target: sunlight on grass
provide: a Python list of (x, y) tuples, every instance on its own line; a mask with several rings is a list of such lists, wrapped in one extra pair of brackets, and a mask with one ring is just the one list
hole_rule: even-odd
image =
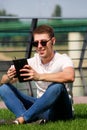
[[(61, 121), (51, 122), (47, 122), (49, 123), (42, 125), (34, 124), (30, 124), (14, 125), (2, 125), (0, 126), (0, 130), (23, 130), (21, 129), (28, 130), (86, 130), (87, 128), (87, 104), (81, 104), (77, 105), (74, 105), (75, 111), (75, 116), (73, 120)], [(11, 120), (15, 119), (15, 116), (7, 109), (1, 109), (0, 115), (0, 119), (2, 119), (2, 118), (6, 120)]]

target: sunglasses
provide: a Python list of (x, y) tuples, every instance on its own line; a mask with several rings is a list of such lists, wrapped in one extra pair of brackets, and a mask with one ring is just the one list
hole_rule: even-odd
[[(53, 38), (48, 39), (50, 40), (40, 40), (40, 44), (43, 46), (46, 46), (47, 45), (47, 41), (48, 42)], [(39, 41), (33, 41), (32, 44), (34, 47), (38, 47)]]

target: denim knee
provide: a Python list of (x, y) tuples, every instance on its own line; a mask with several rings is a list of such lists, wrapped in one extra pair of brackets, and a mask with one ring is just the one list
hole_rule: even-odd
[(61, 93), (64, 89), (64, 87), (65, 89), (64, 84), (58, 83), (53, 83), (49, 85), (48, 88), (50, 88), (50, 93), (52, 90), (52, 94), (54, 92), (55, 93), (59, 93), (57, 92)]
[(4, 84), (0, 86), (0, 95), (1, 97), (5, 96), (9, 93), (9, 89), (10, 89), (8, 85), (6, 84)]

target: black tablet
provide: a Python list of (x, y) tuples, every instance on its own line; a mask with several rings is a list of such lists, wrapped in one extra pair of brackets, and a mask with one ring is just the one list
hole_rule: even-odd
[[(25, 58), (21, 59), (14, 59), (13, 62), (14, 65), (16, 70), (16, 75), (18, 78), (19, 82), (27, 82), (23, 80), (26, 76), (20, 76), (20, 72), (21, 74), (20, 69), (22, 69), (24, 65), (28, 64), (27, 59)], [(24, 73), (23, 71), (22, 73)]]

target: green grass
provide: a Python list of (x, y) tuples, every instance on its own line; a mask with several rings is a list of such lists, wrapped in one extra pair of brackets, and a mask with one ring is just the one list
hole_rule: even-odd
[[(75, 111), (75, 116), (73, 120), (67, 121), (57, 121), (53, 123), (54, 122), (49, 122), (49, 123), (42, 125), (34, 124), (30, 124), (14, 125), (2, 125), (0, 126), (0, 130), (23, 130), (21, 129), (26, 130), (87, 130), (87, 104), (77, 104), (79, 105), (74, 105)], [(15, 119), (15, 117), (9, 110), (5, 109), (0, 109), (0, 119), (4, 118), (5, 120), (9, 120), (13, 119), (11, 120)]]

